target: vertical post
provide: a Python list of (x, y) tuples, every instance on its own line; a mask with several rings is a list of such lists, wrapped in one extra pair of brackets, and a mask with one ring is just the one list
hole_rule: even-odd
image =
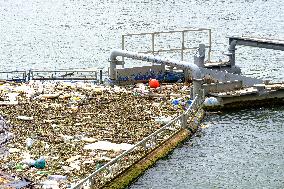
[(199, 44), (198, 54), (194, 56), (194, 64), (195, 64), (199, 67), (204, 67), (205, 54), (205, 50), (206, 46), (203, 44)]
[(237, 44), (237, 40), (235, 40), (229, 39), (229, 50), (228, 48), (229, 52), (229, 60), (231, 67), (235, 66), (235, 52), (236, 48), (235, 48)]
[(187, 126), (187, 118), (188, 114), (187, 116), (184, 112), (182, 115), (182, 125), (181, 123), (182, 127), (182, 128), (186, 128)]
[(154, 42), (155, 38), (155, 33), (150, 34), (152, 35), (152, 52), (153, 56), (155, 52), (155, 40)]
[(211, 29), (209, 29), (209, 43), (208, 56), (208, 62), (210, 62), (211, 58), (211, 50), (212, 42)]
[(30, 79), (33, 79), (34, 77), (33, 72), (34, 71), (30, 70)]
[(201, 90), (200, 92), (201, 89), (202, 81), (202, 79), (199, 79), (193, 78), (193, 99), (200, 94)]
[(102, 78), (102, 70), (100, 70), (100, 76), (99, 74), (100, 80), (100, 84), (102, 84), (103, 83)]
[[(154, 52), (155, 54), (155, 33), (153, 33), (151, 34), (152, 38), (152, 54), (155, 55)], [(152, 61), (152, 66), (154, 64)]]
[(31, 69), (29, 69), (27, 76), (27, 81), (30, 81), (31, 77)]
[[(122, 35), (122, 50), (126, 49), (125, 48), (125, 35)], [(124, 63), (124, 57), (122, 55), (122, 60)], [(123, 66), (124, 68), (124, 65)]]
[(181, 54), (181, 61), (185, 60), (184, 59), (184, 51), (185, 47), (184, 42), (185, 38), (184, 40), (184, 31), (182, 31), (182, 41)]
[(113, 80), (116, 80), (116, 65), (115, 61), (111, 61), (109, 69), (109, 78)]

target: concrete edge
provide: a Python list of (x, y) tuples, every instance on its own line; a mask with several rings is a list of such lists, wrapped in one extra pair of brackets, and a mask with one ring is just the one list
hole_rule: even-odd
[[(181, 130), (172, 136), (172, 137), (165, 141), (156, 148), (154, 149), (143, 157), (137, 162), (132, 165), (127, 169), (115, 178), (108, 183), (107, 183), (101, 188), (105, 189), (109, 188), (114, 189), (121, 189), (125, 188), (131, 184), (133, 182), (149, 168), (153, 166), (158, 160), (166, 156), (171, 152), (178, 146), (182, 144), (185, 140), (189, 138), (197, 131), (198, 127), (196, 124), (196, 127), (193, 127), (192, 130), (184, 129)], [(203, 119), (204, 115), (204, 111), (202, 109), (202, 116), (198, 117), (199, 123)]]
[(202, 108), (206, 111), (211, 111), (226, 110), (230, 111), (232, 110), (236, 110), (248, 108), (252, 108), (267, 107), (276, 107), (283, 106), (284, 104), (284, 98), (270, 98), (272, 99), (258, 100), (254, 100), (240, 101), (226, 104), (222, 106), (205, 106)]

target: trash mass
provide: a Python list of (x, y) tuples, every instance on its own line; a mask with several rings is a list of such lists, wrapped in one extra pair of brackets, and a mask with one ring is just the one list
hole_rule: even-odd
[(134, 145), (139, 141), (148, 136), (186, 109), (190, 105), (189, 94), (190, 86), (182, 84), (160, 84), (151, 89), (148, 84), (139, 84), (124, 86), (109, 86), (99, 85), (89, 82), (69, 82), (65, 81), (53, 82), (30, 81), (25, 83), (2, 82), (0, 86), (0, 188), (66, 188), (82, 179), (103, 165)]

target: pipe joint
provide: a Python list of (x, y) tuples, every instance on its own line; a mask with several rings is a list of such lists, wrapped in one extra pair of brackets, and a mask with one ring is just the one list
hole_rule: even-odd
[[(116, 79), (115, 68), (116, 70), (116, 57), (119, 56), (125, 57), (133, 59), (139, 60), (156, 63), (159, 64), (166, 65), (179, 68), (180, 69), (187, 70), (191, 70), (193, 79), (201, 79), (201, 73), (200, 68), (196, 65), (188, 62), (182, 61), (178, 61), (173, 59), (169, 59), (165, 58), (155, 55), (144, 54), (140, 53), (132, 52), (124, 50), (113, 50), (110, 55), (110, 79)], [(194, 91), (199, 91), (200, 89), (200, 84), (196, 82), (193, 82), (194, 87)], [(196, 94), (194, 93), (194, 98)]]

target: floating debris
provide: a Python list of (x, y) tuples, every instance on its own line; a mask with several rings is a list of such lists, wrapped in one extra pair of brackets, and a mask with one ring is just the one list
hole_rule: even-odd
[(106, 151), (112, 150), (114, 151), (127, 150), (133, 147), (133, 145), (124, 143), (117, 144), (109, 142), (110, 141), (98, 141), (98, 142), (85, 145), (84, 148), (86, 150), (108, 150)]
[(155, 118), (155, 120), (156, 122), (161, 124), (165, 124), (169, 123), (172, 119), (173, 118), (169, 116), (169, 117), (162, 116), (162, 117)]
[[(69, 82), (44, 82), (32, 81), (23, 84), (11, 83), (0, 84), (0, 98), (6, 98), (7, 94), (16, 94), (10, 97), (11, 102), (17, 101), (17, 104), (10, 104), (8, 109), (6, 105), (0, 105), (0, 121), (0, 145), (0, 152), (5, 158), (0, 159), (0, 167), (9, 174), (17, 174), (22, 178), (27, 178), (42, 188), (66, 188), (69, 183), (77, 182), (96, 170), (96, 166), (89, 165), (102, 165), (119, 155), (122, 151), (126, 150), (161, 127), (162, 125), (181, 113), (188, 104), (180, 102), (188, 102), (188, 87), (182, 84), (162, 85), (156, 88), (151, 88), (146, 84), (141, 84), (118, 87), (100, 86), (92, 83), (82, 82), (73, 83)], [(64, 175), (64, 179), (60, 181), (47, 179), (51, 175)], [(180, 103), (176, 105), (172, 104), (173, 99), (179, 99)], [(139, 153), (132, 158), (139, 158)], [(7, 147), (6, 153), (1, 152)], [(10, 124), (9, 130), (6, 122)], [(6, 134), (3, 139), (2, 133)]]
[(10, 148), (9, 151), (9, 153), (16, 153), (22, 151), (20, 149), (16, 148)]
[(6, 189), (23, 188), (34, 188), (33, 185), (33, 184), (30, 180), (23, 178), (21, 178), (17, 176), (14, 174), (13, 176), (9, 174), (5, 173), (0, 170), (0, 188)]
[(17, 119), (27, 121), (32, 121), (33, 119), (33, 117), (23, 116), (17, 116)]

